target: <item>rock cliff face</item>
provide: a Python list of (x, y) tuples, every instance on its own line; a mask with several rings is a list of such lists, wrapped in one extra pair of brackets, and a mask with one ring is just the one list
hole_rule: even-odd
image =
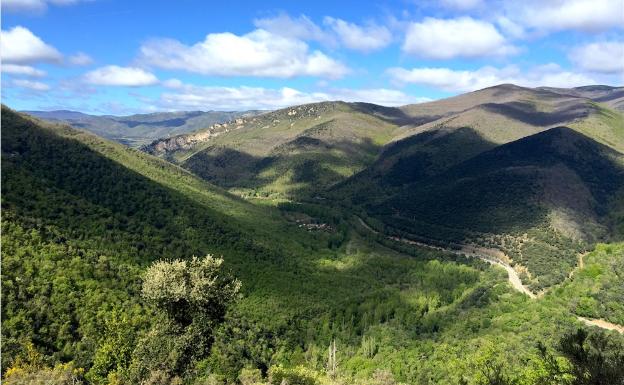
[(154, 155), (163, 155), (170, 152), (184, 150), (188, 150), (201, 143), (205, 143), (215, 137), (228, 132), (231, 130), (241, 128), (245, 124), (254, 119), (237, 118), (229, 122), (223, 123), (216, 123), (204, 129), (187, 134), (179, 135), (168, 138), (157, 139), (150, 144), (142, 148), (142, 150)]
[(198, 145), (206, 143), (218, 136), (234, 130), (245, 128), (256, 128), (265, 129), (279, 125), (282, 122), (288, 122), (291, 126), (295, 124), (295, 121), (307, 118), (320, 119), (323, 114), (333, 110), (344, 104), (340, 102), (322, 102), (306, 105), (292, 107), (247, 117), (238, 117), (226, 123), (216, 123), (205, 128), (191, 133), (173, 136), (168, 138), (157, 139), (148, 145), (142, 147), (141, 150), (156, 156), (161, 156), (178, 151), (185, 151), (193, 149)]

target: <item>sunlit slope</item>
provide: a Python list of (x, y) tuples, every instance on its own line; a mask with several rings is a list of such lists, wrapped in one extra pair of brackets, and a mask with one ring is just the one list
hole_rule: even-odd
[(227, 131), (193, 144), (190, 148), (178, 148), (161, 154), (152, 150), (156, 145), (152, 145), (148, 150), (158, 155), (162, 155), (177, 162), (194, 173), (221, 186), (252, 196), (309, 196), (354, 174), (373, 162), (381, 147), (396, 134), (401, 116), (399, 111), (366, 104), (350, 104), (339, 102), (325, 102), (284, 109), (241, 121)]

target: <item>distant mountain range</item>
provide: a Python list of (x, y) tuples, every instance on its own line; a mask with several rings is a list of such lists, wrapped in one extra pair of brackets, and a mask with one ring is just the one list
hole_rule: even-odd
[(191, 132), (214, 124), (227, 122), (243, 116), (254, 116), (259, 111), (197, 111), (163, 112), (123, 116), (103, 115), (91, 115), (69, 110), (57, 110), (55, 111), (22, 111), (29, 114), (48, 121), (68, 123), (74, 127), (86, 130), (102, 137), (113, 140), (132, 147), (139, 147), (149, 143), (156, 139)]

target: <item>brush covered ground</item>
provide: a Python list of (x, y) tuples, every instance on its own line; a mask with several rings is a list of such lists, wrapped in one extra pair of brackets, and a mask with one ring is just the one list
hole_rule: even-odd
[(247, 120), (218, 136), (195, 142), (191, 146), (155, 151), (158, 140), (145, 150), (174, 162), (206, 180), (245, 198), (273, 202), (289, 201), (319, 203), (352, 209), (380, 222), (383, 232), (444, 244), (459, 243), (492, 247), (502, 250), (533, 290), (540, 291), (561, 282), (575, 266), (578, 254), (588, 249), (597, 241), (608, 241), (617, 235), (622, 213), (614, 208), (624, 197), (624, 115), (617, 108), (624, 97), (621, 88), (594, 86), (570, 89), (526, 88), (510, 85), (501, 85), (438, 101), (392, 108), (360, 103), (328, 102), (294, 107), (263, 114)]
[[(622, 284), (624, 245), (616, 242), (622, 233), (619, 149), (570, 129), (542, 129), (503, 143), (474, 136), (475, 129), (443, 127), (422, 131), (430, 137), (396, 139), (419, 114), (417, 106), (395, 110), (361, 104), (329, 103), (284, 110), (254, 118), (256, 126), (228, 131), (194, 149), (160, 155), (177, 160), (182, 167), (67, 126), (45, 123), (2, 107), (2, 116), (2, 339), (2, 365), (6, 383), (28, 383), (38, 378), (106, 384), (122, 383), (187, 384), (287, 382), (292, 384), (341, 383), (486, 384), (492, 370), (513, 383), (540, 384), (550, 372), (540, 342), (572, 379), (574, 363), (561, 344), (581, 325), (577, 315), (622, 323), (624, 317)], [(140, 295), (146, 270), (155, 261), (208, 255), (224, 256), (224, 269), (242, 282), (241, 296), (212, 331), (209, 352), (193, 352), (192, 340), (161, 346), (167, 358), (160, 361), (140, 348), (153, 338), (163, 314)], [(511, 245), (505, 250), (529, 268), (530, 277), (549, 277), (535, 258), (523, 260), (513, 254), (517, 231), (525, 231), (527, 241), (557, 247), (546, 263), (561, 262), (564, 279), (552, 279), (544, 296), (534, 301), (510, 288), (504, 271), (476, 259), (377, 239), (353, 223), (356, 213), (387, 234), (427, 235), (443, 241), (454, 240)], [(551, 179), (562, 168), (576, 176), (587, 205), (569, 209), (588, 218), (567, 233), (556, 227), (550, 210), (515, 224), (506, 220), (506, 213), (521, 212), (533, 204), (538, 212), (552, 202), (536, 200), (535, 194), (558, 187), (534, 182)], [(483, 183), (492, 175), (502, 175), (487, 207), (493, 214), (470, 222), (476, 208), (462, 205), (455, 223), (437, 222), (439, 213), (429, 213), (419, 189), (428, 189), (449, 202)], [(393, 184), (381, 170), (397, 167), (403, 151), (431, 156), (431, 167), (411, 175), (395, 172), (406, 180)], [(401, 201), (401, 212), (417, 212), (432, 223), (421, 228), (413, 221), (401, 228), (395, 216), (382, 211)], [(623, 338), (611, 331), (603, 348), (610, 366), (622, 360)], [(222, 151), (234, 151), (231, 176), (218, 169)], [(501, 207), (500, 195), (514, 187), (529, 189), (518, 196), (503, 195), (510, 207)], [(565, 259), (587, 249), (582, 269)], [(335, 343), (337, 364), (328, 363), (328, 347)], [(555, 238), (537, 239), (547, 222)], [(421, 106), (429, 118), (443, 114), (431, 106)], [(525, 178), (514, 179), (518, 167), (532, 170)], [(251, 163), (237, 164), (242, 153), (253, 158)], [(596, 164), (604, 174), (588, 175)], [(181, 366), (177, 364), (186, 356), (197, 357)], [(473, 153), (458, 154), (468, 147)], [(465, 182), (458, 175), (471, 175)]]

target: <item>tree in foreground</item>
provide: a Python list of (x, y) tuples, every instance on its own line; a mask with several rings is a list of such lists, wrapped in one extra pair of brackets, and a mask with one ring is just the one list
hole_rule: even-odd
[[(476, 384), (482, 385), (624, 385), (624, 339), (620, 336), (602, 331), (593, 331), (589, 332), (584, 328), (565, 334), (556, 346), (558, 353), (550, 351), (544, 344), (539, 343), (537, 347), (538, 352), (537, 359), (520, 373), (512, 374), (512, 368), (504, 364), (506, 356), (488, 356), (478, 357), (477, 364), (478, 377)], [(459, 384), (469, 384), (465, 379)]]
[(223, 259), (208, 255), (202, 259), (194, 257), (188, 260), (158, 261), (148, 268), (144, 276), (142, 291), (142, 297), (157, 309), (160, 318), (137, 346), (132, 369), (133, 376), (137, 379), (147, 379), (154, 373), (175, 377), (182, 377), (192, 375), (192, 370), (198, 361), (208, 356), (213, 340), (215, 328), (223, 321), (227, 308), (238, 296), (241, 283), (230, 274), (224, 272), (222, 268)]

